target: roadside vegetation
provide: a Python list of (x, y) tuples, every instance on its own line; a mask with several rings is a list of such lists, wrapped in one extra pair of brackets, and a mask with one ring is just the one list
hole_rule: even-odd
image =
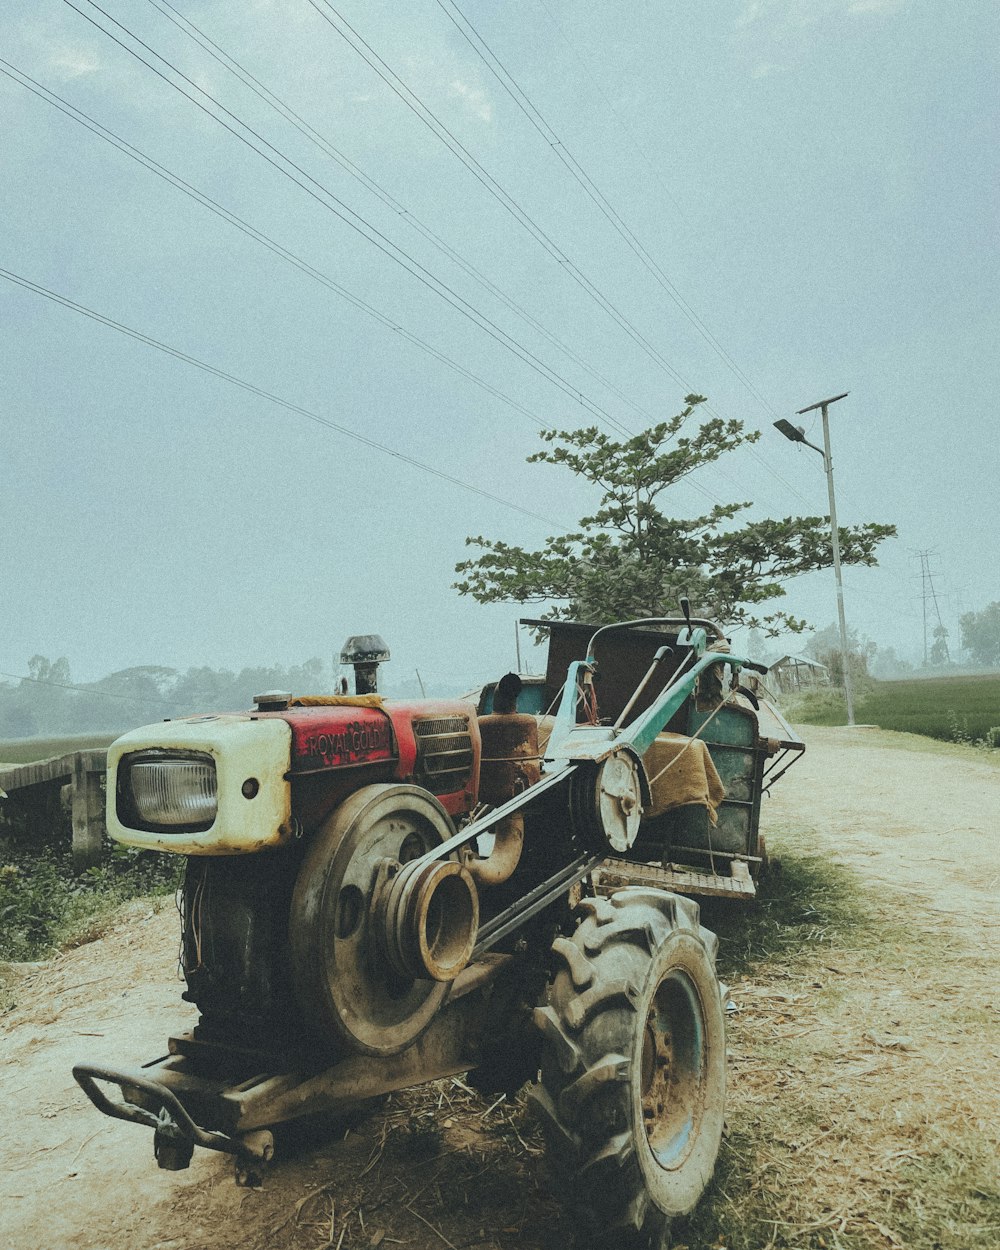
[[(976, 954), (953, 942), (942, 947), (939, 932), (911, 923), (848, 870), (810, 853), (806, 831), (781, 837), (782, 871), (765, 882), (760, 905), (751, 916), (704, 914), (720, 933), (719, 975), (729, 982), (735, 1009), (730, 1016), (730, 1110), (719, 1165), (705, 1201), (673, 1230), (676, 1250), (940, 1250), (991, 1250), (1000, 1243), (1000, 1179), (988, 1107), (981, 1104), (971, 1073), (980, 1053), (985, 1019), (975, 1004), (956, 1000), (955, 985), (967, 982)], [(947, 1079), (924, 1046), (946, 1037), (953, 1067)]]
[(123, 849), (109, 852), (106, 862), (79, 875), (74, 874), (68, 850), (64, 853), (48, 849), (41, 852), (12, 846), (4, 839), (0, 851), (0, 962), (29, 962), (43, 959), (63, 947), (76, 945), (101, 936), (111, 915), (126, 901), (145, 896), (172, 895), (178, 885), (181, 862), (169, 862), (173, 857)]
[[(855, 716), (859, 723), (875, 724), (883, 729), (919, 734), (943, 741), (977, 745), (992, 749), (1000, 748), (1000, 672), (972, 676), (938, 676), (890, 681), (863, 680), (855, 696)], [(845, 723), (846, 710), (842, 691), (824, 687), (786, 700), (786, 711), (793, 720), (809, 724), (836, 725)]]
[[(29, 962), (43, 959), (61, 948), (98, 938), (118, 907), (136, 897), (172, 894), (177, 884), (182, 860), (107, 843), (104, 862), (77, 875), (72, 864), (70, 818), (56, 791), (49, 790), (41, 799), (19, 791), (0, 803), (0, 962)], [(76, 747), (63, 748), (59, 739), (53, 754)]]

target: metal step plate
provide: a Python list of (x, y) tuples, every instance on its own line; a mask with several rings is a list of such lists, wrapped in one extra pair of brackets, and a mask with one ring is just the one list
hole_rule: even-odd
[(732, 861), (732, 877), (698, 870), (683, 865), (671, 864), (664, 867), (651, 864), (637, 864), (621, 859), (606, 859), (594, 874), (595, 884), (598, 893), (606, 894), (627, 886), (647, 886), (687, 894), (748, 900), (756, 897), (756, 889), (746, 862)]

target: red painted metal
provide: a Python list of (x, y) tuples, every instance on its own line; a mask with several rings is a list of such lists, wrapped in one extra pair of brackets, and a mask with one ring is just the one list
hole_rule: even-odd
[(361, 707), (307, 707), (291, 709), (280, 714), (292, 729), (292, 775), (355, 765), (375, 763), (393, 759), (397, 754), (390, 718), (381, 709)]
[(459, 717), (467, 719), (474, 753), (474, 762), (469, 782), (463, 790), (450, 794), (440, 794), (436, 796), (451, 816), (458, 816), (472, 810), (477, 801), (481, 744), (475, 707), (468, 701), (435, 699), (406, 702), (387, 701), (386, 710), (391, 715), (399, 753), (396, 778), (401, 781), (412, 781), (418, 752), (412, 722), (431, 718), (440, 719)]
[[(414, 720), (461, 717), (468, 720), (474, 755), (474, 765), (467, 787), (452, 794), (437, 795), (438, 799), (452, 817), (463, 814), (475, 807), (481, 750), (475, 708), (468, 702), (438, 699), (403, 702), (387, 701), (383, 708), (348, 706), (292, 707), (282, 711), (258, 713), (255, 718), (264, 719), (277, 717), (286, 721), (292, 730), (291, 779), (312, 777), (318, 782), (324, 773), (336, 774), (346, 768), (358, 768), (356, 787), (365, 784), (363, 766), (392, 764), (392, 779), (402, 782), (413, 781), (417, 756), (417, 747), (413, 727)], [(342, 789), (342, 776), (337, 776), (338, 790)]]

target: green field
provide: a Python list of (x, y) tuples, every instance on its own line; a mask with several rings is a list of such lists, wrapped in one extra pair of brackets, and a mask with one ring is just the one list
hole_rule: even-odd
[[(874, 724), (884, 729), (920, 734), (946, 741), (975, 741), (989, 739), (991, 730), (1000, 726), (1000, 672), (971, 676), (948, 676), (867, 682), (855, 699), (855, 718), (860, 723)], [(839, 692), (824, 691), (804, 696), (789, 709), (793, 718), (812, 724), (838, 725), (844, 723), (844, 703)]]
[(105, 748), (120, 735), (112, 733), (97, 733), (65, 736), (61, 737), (16, 739), (0, 739), (0, 764), (20, 764), (55, 758), (75, 751)]

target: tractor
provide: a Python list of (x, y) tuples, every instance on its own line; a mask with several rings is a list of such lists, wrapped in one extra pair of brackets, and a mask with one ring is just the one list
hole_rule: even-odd
[(508, 673), (469, 700), (393, 701), (379, 694), (378, 668), (389, 652), (377, 634), (349, 638), (341, 658), (355, 667), (355, 694), (303, 696), (268, 691), (249, 712), (186, 717), (126, 733), (108, 751), (107, 824), (117, 842), (187, 857), (180, 898), (184, 998), (198, 1007), (198, 1025), (169, 1039), (167, 1056), (132, 1071), (81, 1062), (73, 1075), (99, 1111), (152, 1129), (155, 1160), (165, 1170), (188, 1167), (195, 1145), (233, 1155), (238, 1183), (257, 1184), (274, 1156), (276, 1129), (302, 1118), (340, 1115), (393, 1091), (461, 1073), (485, 1093), (529, 1088), (545, 1134), (551, 1175), (586, 1236), (645, 1246), (661, 1243), (671, 1218), (692, 1210), (711, 1178), (722, 1134), (725, 1087), (725, 1009), (715, 969), (716, 939), (700, 922), (699, 892), (749, 899), (766, 856), (758, 831), (761, 793), (803, 746), (778, 713), (743, 681), (761, 665), (733, 653), (718, 626), (683, 614), (596, 627), (562, 622), (534, 622), (551, 633), (545, 680)]

